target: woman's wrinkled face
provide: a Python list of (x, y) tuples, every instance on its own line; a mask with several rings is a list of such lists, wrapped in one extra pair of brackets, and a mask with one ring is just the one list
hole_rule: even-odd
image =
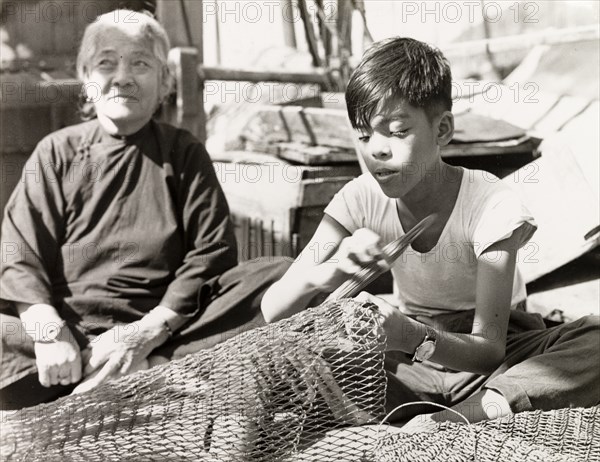
[(84, 84), (87, 97), (94, 105), (99, 122), (110, 132), (122, 135), (131, 134), (142, 128), (151, 118), (166, 92), (166, 86), (161, 62), (155, 57), (152, 41), (147, 38), (128, 33), (116, 27), (108, 30), (100, 36), (88, 65)]

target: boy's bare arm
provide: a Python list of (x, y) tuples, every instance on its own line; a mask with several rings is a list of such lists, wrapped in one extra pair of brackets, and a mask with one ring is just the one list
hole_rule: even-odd
[(337, 222), (327, 215), (325, 215), (310, 241), (282, 278), (270, 287), (265, 294), (261, 303), (261, 309), (266, 322), (272, 322), (288, 317), (305, 309), (313, 298), (325, 289), (326, 280), (320, 281), (317, 266), (325, 262), (334, 254), (343, 238), (349, 235), (348, 231)]
[[(475, 319), (472, 332), (468, 334), (452, 333), (436, 329), (436, 348), (431, 360), (454, 370), (473, 372), (487, 375), (495, 370), (504, 360), (506, 343), (506, 336), (509, 316), (516, 259), (516, 253), (520, 239), (519, 229), (512, 236), (491, 246), (478, 260), (478, 268)], [(398, 309), (371, 295), (361, 294), (364, 299), (368, 299), (379, 305), (383, 318), (383, 326), (388, 338), (388, 348), (413, 354), (427, 334), (427, 325), (405, 315)]]
[(329, 216), (325, 215), (312, 239), (282, 279), (269, 288), (263, 299), (261, 307), (265, 319), (270, 322), (292, 315), (306, 308), (317, 295), (331, 293), (351, 275), (355, 274), (365, 265), (375, 262), (389, 268), (379, 244), (380, 238), (376, 233), (367, 229), (358, 229), (352, 235), (339, 223)]

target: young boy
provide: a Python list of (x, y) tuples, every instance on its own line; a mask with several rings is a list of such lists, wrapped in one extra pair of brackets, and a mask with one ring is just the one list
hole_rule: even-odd
[[(325, 215), (310, 243), (282, 278), (265, 293), (261, 309), (268, 322), (288, 316), (306, 308), (317, 295), (330, 292), (362, 266), (375, 261), (388, 268), (380, 248), (405, 233), (427, 215), (436, 214), (436, 222), (421, 234), (391, 267), (395, 285), (392, 304), (364, 292), (358, 297), (378, 305), (387, 337), (388, 408), (402, 403), (427, 400), (451, 406), (474, 422), (525, 410), (594, 405), (600, 402), (598, 362), (600, 335), (598, 316), (585, 317), (573, 323), (546, 330), (541, 318), (514, 309), (526, 299), (525, 284), (516, 267), (516, 252), (532, 237), (537, 225), (512, 190), (480, 171), (451, 166), (442, 161), (439, 150), (454, 137), (450, 65), (439, 51), (414, 39), (394, 38), (374, 44), (350, 78), (346, 96), (349, 117), (358, 139), (362, 158), (368, 171), (345, 186), (325, 209)], [(426, 421), (457, 420), (456, 414), (446, 411), (428, 415)]]

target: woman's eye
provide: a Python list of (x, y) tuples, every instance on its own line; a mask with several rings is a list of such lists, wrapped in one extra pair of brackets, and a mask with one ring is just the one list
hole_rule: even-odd
[(100, 59), (96, 64), (96, 66), (102, 69), (106, 69), (114, 67), (114, 62), (108, 59)]
[(407, 135), (408, 131), (408, 129), (404, 129), (406, 130), (402, 130), (394, 131), (390, 133), (392, 136), (399, 137), (404, 137)]
[(140, 60), (133, 63), (135, 67), (141, 68), (145, 68), (150, 67), (150, 64), (148, 62)]

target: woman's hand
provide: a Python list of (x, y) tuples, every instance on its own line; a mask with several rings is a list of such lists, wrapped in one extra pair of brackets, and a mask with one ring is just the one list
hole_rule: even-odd
[(347, 279), (369, 264), (376, 263), (386, 270), (390, 268), (384, 257), (380, 245), (380, 236), (370, 230), (365, 228), (361, 228), (356, 231), (350, 236), (343, 238), (336, 252), (331, 258), (315, 267), (310, 270), (314, 285), (318, 286), (323, 292), (330, 292), (334, 290)]
[(82, 363), (80, 349), (72, 333), (65, 324), (61, 329), (56, 339), (51, 342), (34, 342), (34, 348), (39, 380), (42, 386), (47, 387), (58, 384), (65, 385), (75, 384), (81, 380), (82, 372)]
[[(15, 306), (25, 330), (31, 337), (34, 343), (34, 350), (40, 385), (47, 387), (60, 384), (64, 385), (75, 384), (81, 380), (82, 372), (82, 365), (80, 348), (71, 331), (54, 307), (44, 303), (28, 304), (16, 302)], [(52, 338), (43, 338), (45, 334)], [(50, 335), (51, 331), (55, 335)]]
[(116, 378), (144, 368), (143, 365), (147, 365), (147, 358), (151, 351), (163, 343), (169, 338), (169, 334), (163, 322), (145, 317), (140, 320), (129, 324), (116, 326), (98, 336), (90, 344), (90, 348), (84, 353), (84, 375), (85, 379), (72, 393), (79, 393), (93, 389), (102, 383), (112, 378)]

